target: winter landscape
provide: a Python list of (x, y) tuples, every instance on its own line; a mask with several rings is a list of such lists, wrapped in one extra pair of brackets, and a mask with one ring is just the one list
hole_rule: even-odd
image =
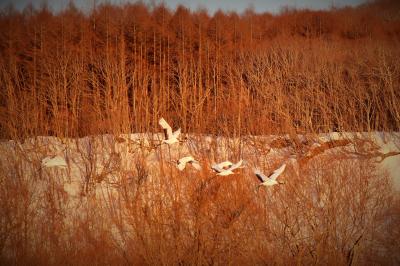
[(260, 12), (249, 8), (241, 13), (221, 10), (212, 14), (205, 9), (191, 10), (182, 5), (172, 9), (162, 3), (93, 3), (91, 10), (80, 10), (71, 1), (64, 10), (52, 11), (44, 3), (39, 9), (29, 4), (22, 11), (10, 6), (0, 11), (0, 265), (222, 265), (400, 265), (400, 154), (400, 6), (396, 1), (380, 0), (363, 3), (354, 7), (333, 7), (323, 10), (284, 8), (278, 13)]

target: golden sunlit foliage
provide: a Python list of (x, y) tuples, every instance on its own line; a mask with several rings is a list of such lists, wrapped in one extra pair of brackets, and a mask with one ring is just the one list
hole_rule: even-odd
[[(36, 10), (29, 6), (20, 12), (8, 7), (0, 12), (0, 176), (0, 265), (370, 265), (400, 265), (400, 200), (387, 173), (383, 172), (378, 163), (398, 155), (398, 135), (392, 132), (400, 128), (400, 15), (397, 1), (380, 0), (356, 7), (321, 11), (283, 9), (280, 14), (256, 13), (249, 9), (242, 14), (218, 12), (211, 16), (204, 10), (191, 11), (180, 5), (174, 12), (161, 4), (150, 7), (140, 2), (122, 5), (98, 5), (86, 15), (72, 5), (58, 14), (51, 13), (46, 7)], [(281, 178), (286, 184), (257, 189), (258, 181), (250, 168), (259, 166), (266, 172), (287, 161), (285, 151), (298, 159), (287, 167)], [(348, 134), (322, 142), (318, 133), (333, 132), (384, 131), (395, 138), (395, 144), (384, 150), (368, 138)], [(186, 143), (167, 148), (156, 143), (155, 132), (161, 131), (157, 121), (164, 116), (174, 129), (181, 127)], [(245, 167), (232, 176), (216, 176), (210, 169), (212, 159), (244, 159)], [(185, 156), (182, 146), (201, 163), (203, 169), (178, 171), (175, 166), (176, 156)], [(67, 162), (64, 169), (43, 167), (42, 159), (57, 153)], [(131, 139), (127, 133), (144, 132), (142, 139)]]
[[(120, 6), (100, 5), (87, 16), (72, 6), (55, 16), (44, 7), (39, 11), (28, 7), (21, 13), (12, 9), (4, 10), (0, 17), (0, 78), (1, 82), (0, 105), (0, 132), (3, 139), (36, 135), (79, 136), (104, 133), (154, 131), (160, 114), (181, 125), (184, 131), (234, 135), (288, 132), (307, 132), (393, 130), (399, 129), (399, 58), (400, 19), (398, 14), (399, 6), (395, 1), (379, 1), (358, 7), (324, 11), (301, 11), (286, 9), (279, 15), (257, 14), (249, 10), (242, 14), (217, 12), (213, 17), (202, 10), (192, 12), (181, 5), (174, 12), (161, 5), (150, 8), (141, 3)], [(227, 124), (234, 125), (233, 129), (228, 129)]]

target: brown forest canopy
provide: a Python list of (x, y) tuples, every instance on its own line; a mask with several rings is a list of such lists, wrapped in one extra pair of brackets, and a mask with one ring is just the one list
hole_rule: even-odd
[(398, 62), (400, 33), (400, 4), (396, 1), (376, 1), (354, 8), (334, 9), (327, 11), (318, 11), (285, 9), (279, 15), (259, 14), (249, 10), (242, 14), (218, 12), (211, 16), (204, 10), (191, 11), (181, 5), (173, 12), (161, 4), (152, 8), (140, 3), (121, 5), (100, 5), (87, 16), (70, 4), (69, 8), (55, 15), (45, 7), (38, 11), (29, 6), (20, 13), (11, 8), (2, 11), (0, 17), (0, 138), (22, 138), (34, 135), (82, 136), (90, 134), (138, 132), (158, 130), (157, 122), (161, 115), (189, 132), (237, 135), (300, 132), (399, 130), (400, 112), (400, 67)]

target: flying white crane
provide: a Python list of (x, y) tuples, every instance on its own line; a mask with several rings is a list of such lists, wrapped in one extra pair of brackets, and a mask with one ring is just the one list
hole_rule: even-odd
[(222, 171), (227, 169), (233, 165), (233, 163), (229, 161), (225, 161), (223, 162), (222, 162), (218, 164), (214, 164), (212, 167), (212, 169), (218, 172), (218, 171)]
[(172, 128), (171, 127), (166, 121), (163, 117), (159, 121), (159, 125), (163, 128), (164, 132), (165, 139), (161, 142), (164, 143), (165, 143), (169, 145), (179, 142), (178, 138), (181, 132), (181, 130), (180, 128), (174, 132), (172, 132)]
[(279, 184), (284, 184), (284, 182), (276, 180), (278, 176), (280, 176), (284, 171), (286, 167), (286, 164), (283, 164), (282, 166), (277, 169), (273, 171), (273, 173), (269, 176), (268, 177), (261, 173), (258, 169), (254, 169), (254, 172), (257, 177), (261, 182), (259, 185), (260, 186), (271, 186)]
[(217, 164), (214, 164), (211, 166), (212, 170), (213, 170), (218, 173), (222, 172), (226, 170), (233, 165), (233, 163), (229, 161), (225, 161)]
[(238, 168), (242, 168), (242, 166), (243, 160), (241, 160), (235, 164), (229, 161), (222, 162), (218, 164), (214, 164), (211, 168), (216, 172), (217, 172), (217, 175), (221, 176), (225, 176), (233, 174), (236, 174), (232, 171)]
[(201, 167), (198, 161), (197, 161), (191, 156), (187, 156), (182, 158), (177, 161), (177, 168), (181, 171), (185, 170), (186, 164), (190, 164), (197, 170), (201, 170)]
[(67, 164), (65, 160), (62, 156), (56, 155), (58, 156), (48, 156), (42, 159), (42, 163), (41, 161), (43, 167), (54, 167), (67, 168)]

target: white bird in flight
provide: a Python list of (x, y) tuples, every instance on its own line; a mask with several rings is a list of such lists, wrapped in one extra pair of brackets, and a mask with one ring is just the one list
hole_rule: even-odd
[(211, 168), (216, 172), (217, 172), (217, 175), (222, 176), (228, 176), (226, 175), (236, 174), (232, 171), (238, 168), (242, 168), (243, 159), (242, 161), (241, 159), (238, 163), (234, 164), (232, 162), (228, 161), (222, 162), (218, 164), (214, 164)]
[(163, 117), (159, 121), (159, 125), (163, 128), (164, 132), (165, 139), (161, 142), (164, 143), (165, 143), (169, 145), (179, 142), (178, 138), (181, 132), (181, 130), (180, 128), (174, 132), (172, 132), (172, 128), (171, 127), (166, 121)]
[(56, 156), (48, 156), (42, 159), (42, 163), (41, 161), (43, 167), (54, 167), (67, 168), (67, 164), (64, 158), (58, 155)]
[(278, 176), (280, 176), (284, 171), (286, 167), (286, 164), (283, 164), (282, 166), (277, 169), (269, 176), (268, 177), (263, 174), (257, 169), (254, 170), (254, 172), (257, 177), (261, 182), (262, 183), (258, 185), (260, 186), (271, 186), (279, 184), (284, 184), (284, 182), (276, 180)]
[(191, 156), (187, 156), (182, 158), (177, 161), (177, 168), (181, 171), (185, 170), (186, 164), (190, 164), (197, 170), (201, 170), (201, 167), (198, 161), (197, 161)]

